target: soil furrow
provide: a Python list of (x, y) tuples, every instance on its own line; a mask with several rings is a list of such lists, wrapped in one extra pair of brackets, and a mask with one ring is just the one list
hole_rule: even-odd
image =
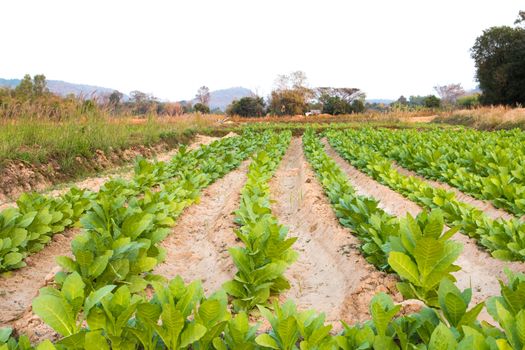
[[(464, 248), (462, 253), (456, 262), (462, 269), (454, 274), (457, 279), (457, 284), (460, 289), (472, 287), (473, 293), (473, 302), (480, 302), (491, 296), (500, 295), (500, 290), (498, 279), (506, 279), (503, 268), (508, 267), (511, 271), (525, 272), (525, 264), (517, 262), (509, 263), (494, 258), (487, 252), (477, 245), (475, 240), (457, 232), (452, 239), (462, 243)], [(326, 151), (348, 175), (352, 184), (360, 194), (374, 198), (379, 201), (382, 208), (391, 215), (403, 217), (408, 213), (415, 215), (422, 211), (421, 207), (386, 186), (379, 183), (367, 175), (359, 171), (338, 155), (336, 151), (324, 140)], [(483, 317), (491, 318), (486, 313)]]
[(246, 180), (249, 161), (245, 161), (239, 168), (231, 172), (203, 191), (200, 203), (190, 207), (182, 214), (172, 232), (161, 244), (167, 251), (166, 260), (155, 268), (153, 272), (171, 279), (179, 274), (187, 282), (200, 279), (207, 294), (215, 291), (220, 288), (222, 284), (233, 277), (235, 272), (235, 267), (227, 249), (237, 244), (236, 237), (233, 231), (236, 227), (234, 220), (234, 211), (239, 207), (241, 190)]
[(446, 183), (438, 181), (428, 179), (420, 175), (413, 171), (407, 169), (400, 166), (394, 162), (394, 166), (396, 170), (400, 173), (406, 176), (412, 176), (426, 182), (433, 187), (443, 189), (447, 191), (451, 191), (455, 193), (455, 196), (458, 201), (466, 203), (472, 206), (481, 210), (490, 217), (494, 219), (502, 218), (508, 220), (514, 218), (514, 216), (502, 209), (496, 208), (493, 204), (488, 201), (480, 200), (473, 197)]
[[(293, 248), (299, 252), (299, 258), (289, 269), (286, 274), (291, 284), (292, 288), (281, 296), (281, 300), (292, 298), (301, 310), (312, 309), (325, 313), (327, 321), (333, 324), (336, 329), (340, 329), (339, 319), (351, 324), (369, 319), (368, 305), (374, 294), (381, 291), (392, 294), (396, 291), (395, 285), (397, 281), (395, 277), (378, 271), (363, 258), (358, 249), (359, 241), (349, 231), (340, 225), (330, 204), (303, 154), (301, 138), (294, 138), (277, 171), (270, 183), (273, 212), (281, 223), (289, 228), (289, 236), (299, 237)], [(400, 302), (400, 295), (395, 298)]]

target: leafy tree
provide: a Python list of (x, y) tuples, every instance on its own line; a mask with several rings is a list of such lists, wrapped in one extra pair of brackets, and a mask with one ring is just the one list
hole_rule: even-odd
[(307, 103), (305, 100), (304, 96), (300, 91), (294, 90), (275, 90), (277, 91), (272, 91), (271, 96), (269, 108), (272, 113), (278, 115), (291, 115), (304, 114), (307, 110)]
[(109, 96), (109, 104), (113, 106), (118, 106), (123, 97), (123, 93), (120, 92), (116, 90), (114, 90)]
[(352, 114), (353, 113), (363, 113), (366, 109), (365, 104), (363, 99), (357, 99), (359, 100), (354, 100), (351, 105)]
[(424, 106), (425, 104), (425, 96), (421, 96), (417, 95), (419, 96), (410, 96), (408, 102), (409, 105), (412, 106)]
[[(525, 28), (518, 27), (514, 28), (507, 26), (501, 26), (499, 27), (493, 27), (484, 31), (482, 35), (477, 38), (474, 45), (471, 50), (471, 55), (475, 62), (476, 70), (476, 77), (479, 82), (482, 93), (479, 100), (483, 104), (503, 104), (508, 105), (521, 104), (525, 104)], [(524, 13), (520, 12), (520, 20), (517, 22), (521, 24), (524, 19)]]
[(262, 97), (255, 96), (251, 97), (244, 97), (239, 100), (234, 100), (231, 104), (227, 109), (227, 114), (232, 115), (238, 115), (244, 117), (259, 117), (265, 114), (265, 103)]
[(337, 115), (344, 114), (348, 114), (352, 112), (351, 108), (351, 104), (344, 100), (338, 96), (334, 96), (324, 95), (320, 98), (323, 104), (322, 113), (326, 114)]
[(32, 98), (33, 94), (33, 83), (30, 75), (26, 74), (18, 86), (14, 89), (14, 93), (16, 97), (23, 100), (27, 100)]
[(308, 108), (308, 101), (312, 98), (313, 94), (312, 90), (308, 88), (306, 74), (300, 70), (286, 75), (279, 75), (275, 81), (276, 89), (271, 94), (269, 106), (269, 111), (274, 114), (279, 115), (289, 115), (304, 114)]
[(156, 110), (157, 102), (157, 98), (152, 95), (136, 90), (135, 90), (130, 93), (131, 101), (134, 106), (135, 113), (140, 114), (145, 114), (152, 111)]
[(344, 88), (322, 87), (318, 87), (315, 91), (322, 106), (322, 112), (328, 114), (336, 115), (341, 114), (347, 114), (355, 112), (361, 112), (365, 110), (364, 102), (365, 94), (360, 89), (354, 88)]
[(474, 95), (469, 95), (460, 97), (457, 101), (457, 105), (461, 107), (470, 109), (471, 108), (476, 107), (480, 105), (479, 99), (480, 95), (478, 94), (472, 94)]
[(441, 101), (437, 96), (433, 95), (429, 95), (423, 98), (423, 105), (428, 108), (439, 108), (441, 105)]
[(210, 112), (210, 108), (206, 105), (200, 102), (198, 102), (193, 106), (193, 110), (196, 112), (204, 114), (209, 114)]
[(204, 86), (203, 86), (199, 88), (197, 93), (196, 95), (196, 99), (199, 103), (204, 105), (209, 106), (210, 96), (210, 92), (208, 87)]
[(396, 102), (397, 104), (404, 105), (408, 105), (408, 101), (405, 96), (401, 95)]
[(46, 93), (48, 92), (46, 79), (45, 75), (41, 74), (39, 75), (35, 75), (33, 78), (33, 95), (34, 97), (38, 97), (42, 96)]

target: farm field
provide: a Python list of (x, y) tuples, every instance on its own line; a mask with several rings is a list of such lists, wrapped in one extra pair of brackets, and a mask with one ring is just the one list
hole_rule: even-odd
[(312, 124), (291, 122), (279, 124), (255, 123), (227, 129), (227, 137), (202, 137), (158, 160), (139, 159), (132, 171), (44, 194), (24, 193), (16, 202), (4, 204), (0, 214), (0, 349), (53, 349), (522, 349), (525, 345), (525, 136), (522, 130), (483, 131), (434, 125), (382, 128), (378, 125)]

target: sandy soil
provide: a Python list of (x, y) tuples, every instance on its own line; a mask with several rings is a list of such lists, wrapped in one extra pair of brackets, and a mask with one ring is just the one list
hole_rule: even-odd
[(494, 219), (503, 218), (507, 220), (514, 218), (514, 216), (502, 209), (495, 208), (489, 201), (480, 200), (462, 192), (458, 189), (446, 183), (441, 182), (428, 179), (424, 177), (419, 175), (415, 172), (402, 167), (398, 165), (394, 162), (396, 170), (397, 170), (402, 174), (408, 176), (413, 176), (426, 182), (432, 186), (436, 188), (440, 188), (445, 190), (454, 192), (457, 200), (471, 205), (485, 212), (489, 216)]
[(236, 270), (227, 249), (237, 244), (236, 237), (233, 231), (235, 227), (233, 211), (238, 208), (240, 201), (240, 192), (246, 180), (246, 175), (249, 161), (245, 161), (239, 168), (231, 172), (203, 191), (200, 203), (192, 206), (184, 211), (170, 235), (162, 242), (162, 246), (167, 250), (166, 260), (155, 268), (153, 272), (171, 279), (180, 274), (187, 283), (197, 279), (201, 279), (205, 293), (211, 293), (220, 288), (222, 284), (233, 277)]
[[(498, 279), (506, 279), (503, 270), (505, 266), (514, 271), (525, 272), (525, 264), (521, 263), (510, 263), (495, 259), (492, 256), (477, 245), (475, 240), (459, 233), (452, 238), (455, 240), (462, 243), (464, 247), (463, 251), (456, 263), (463, 268), (454, 274), (458, 281), (457, 285), (461, 289), (472, 287), (473, 293), (473, 302), (477, 302), (482, 301), (491, 296), (500, 295), (500, 288)], [(360, 194), (372, 197), (379, 201), (382, 208), (389, 213), (400, 217), (405, 216), (408, 212), (412, 215), (416, 215), (423, 210), (416, 204), (407, 199), (398, 193), (385, 186), (378, 183), (374, 180), (356, 169), (338, 155), (332, 147), (331, 148), (325, 140), (325, 145), (327, 152), (349, 176), (352, 184)], [(485, 313), (482, 317), (490, 321), (490, 316)]]
[[(368, 305), (373, 295), (381, 291), (391, 294), (396, 294), (396, 277), (378, 271), (363, 258), (358, 249), (359, 241), (349, 231), (340, 225), (331, 206), (313, 172), (303, 155), (301, 138), (294, 138), (276, 173), (270, 184), (273, 203), (272, 210), (282, 224), (289, 228), (289, 235), (299, 237), (294, 247), (299, 253), (299, 258), (289, 269), (286, 274), (293, 288), (281, 296), (281, 301), (290, 298), (296, 301), (300, 310), (313, 309), (326, 314), (326, 320), (339, 330), (341, 326), (339, 319), (351, 324), (369, 319)], [(401, 302), (401, 296), (397, 293), (396, 300)]]
[(58, 256), (65, 255), (71, 256), (70, 251), (70, 242), (79, 231), (78, 228), (64, 231), (64, 234), (55, 234), (52, 239), (52, 242), (47, 245), (45, 249), (25, 259), (27, 266), (23, 268), (0, 275), (0, 303), (1, 307), (0, 318), (0, 327), (11, 326), (17, 330), (21, 330), (33, 340), (45, 335), (54, 334), (52, 330), (43, 324), (39, 318), (31, 313), (31, 302), (38, 294), (38, 290), (53, 280), (55, 273), (59, 271), (59, 267), (54, 259)]

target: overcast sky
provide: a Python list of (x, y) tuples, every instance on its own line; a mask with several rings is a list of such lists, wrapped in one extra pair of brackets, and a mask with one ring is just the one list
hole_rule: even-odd
[(20, 78), (26, 73), (35, 74), (44, 73), (47, 78), (114, 88), (126, 93), (137, 89), (164, 99), (179, 100), (193, 97), (199, 86), (206, 85), (212, 90), (242, 85), (266, 96), (270, 92), (277, 74), (298, 70), (306, 72), (310, 86), (358, 87), (365, 91), (369, 98), (396, 98), (401, 95), (430, 94), (435, 84), (462, 83), (466, 89), (475, 87), (474, 67), (468, 51), (482, 30), (494, 25), (512, 25), (520, 9), (525, 11), (525, 2), (521, 0), (443, 0), (439, 1), (401, 0), (352, 1), (348, 0), (299, 1), (273, 0), (216, 1), (211, 0), (191, 1), (73, 1), (5, 0), (0, 6), (0, 78)]

